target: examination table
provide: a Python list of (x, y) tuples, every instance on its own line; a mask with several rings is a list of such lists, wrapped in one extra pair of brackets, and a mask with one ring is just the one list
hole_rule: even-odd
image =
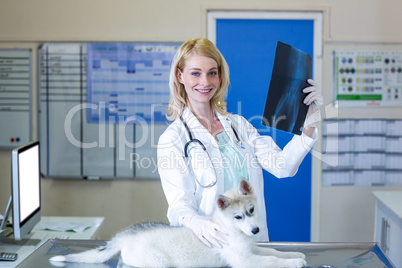
[[(371, 268), (395, 268), (376, 243), (283, 243), (271, 242), (269, 243), (260, 243), (259, 246), (266, 247), (272, 247), (278, 250), (285, 251), (296, 251), (303, 252), (306, 256), (308, 267), (315, 268), (333, 268), (337, 267), (352, 268), (358, 267)], [(53, 256), (79, 252), (100, 246), (105, 245), (106, 241), (94, 240), (49, 240), (21, 263), (18, 267), (30, 268), (35, 267), (45, 268), (48, 267), (85, 268), (95, 268), (128, 267), (119, 263), (119, 257), (118, 255), (111, 259), (107, 262), (102, 264), (61, 263), (50, 263), (49, 258)]]

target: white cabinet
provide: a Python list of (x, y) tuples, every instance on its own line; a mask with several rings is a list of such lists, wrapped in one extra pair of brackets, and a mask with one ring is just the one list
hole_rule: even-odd
[(390, 259), (396, 267), (402, 267), (402, 191), (375, 191), (373, 193), (376, 198), (376, 205), (375, 228), (374, 239), (380, 246), (383, 251)]

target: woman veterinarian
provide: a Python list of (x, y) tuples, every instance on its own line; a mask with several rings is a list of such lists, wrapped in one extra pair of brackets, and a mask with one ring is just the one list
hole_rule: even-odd
[(263, 188), (263, 168), (279, 178), (294, 176), (299, 166), (317, 139), (317, 130), (314, 125), (306, 123), (314, 121), (313, 117), (323, 103), (323, 99), (312, 80), (308, 80), (310, 86), (302, 90), (308, 94), (303, 103), (309, 106), (302, 135), (297, 135), (281, 150), (269, 136), (260, 136), (256, 129), (242, 116), (229, 114), (222, 108), (229, 83), (229, 70), (226, 61), (213, 43), (205, 38), (189, 40), (181, 45), (173, 60), (170, 73), (170, 92), (171, 96), (167, 118), (174, 121), (159, 138), (158, 147), (158, 168), (164, 192), (169, 206), (167, 216), (172, 226), (185, 226), (191, 229), (204, 244), (211, 247), (221, 247), (225, 242), (225, 230), (210, 220), (216, 205), (216, 197), (227, 190), (237, 186), (241, 177), (248, 179), (255, 191), (258, 200), (257, 205), (260, 224), (260, 231), (256, 236), (257, 241), (268, 241), (268, 233)]

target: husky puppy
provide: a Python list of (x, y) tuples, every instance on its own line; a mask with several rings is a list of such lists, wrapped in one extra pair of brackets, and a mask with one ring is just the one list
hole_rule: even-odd
[(103, 263), (120, 252), (122, 262), (127, 265), (137, 267), (215, 267), (252, 268), (289, 267), (293, 268), (304, 267), (306, 263), (304, 254), (296, 252), (281, 252), (273, 249), (256, 246), (252, 236), (259, 232), (256, 214), (256, 198), (250, 185), (247, 180), (242, 179), (238, 188), (232, 189), (217, 198), (217, 208), (212, 218), (214, 222), (219, 223), (228, 234), (226, 238), (228, 244), (220, 248), (210, 248), (204, 245), (193, 233), (191, 229), (184, 227), (173, 227), (168, 225), (151, 223), (136, 225), (115, 235), (105, 246), (80, 253), (51, 257), (50, 261), (59, 262)]

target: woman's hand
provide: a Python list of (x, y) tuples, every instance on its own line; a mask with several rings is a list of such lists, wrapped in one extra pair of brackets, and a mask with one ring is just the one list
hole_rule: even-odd
[(307, 81), (311, 86), (307, 87), (303, 89), (303, 93), (308, 93), (308, 94), (304, 100), (304, 104), (308, 105), (308, 109), (303, 129), (303, 133), (308, 136), (311, 137), (317, 122), (320, 120), (320, 109), (323, 104), (323, 99), (322, 95), (318, 92), (316, 84), (312, 79), (308, 79)]
[(227, 235), (221, 228), (219, 225), (211, 221), (210, 217), (195, 215), (190, 219), (189, 223), (185, 226), (191, 229), (201, 242), (202, 242), (209, 247), (222, 248), (222, 245), (227, 244), (224, 236)]

